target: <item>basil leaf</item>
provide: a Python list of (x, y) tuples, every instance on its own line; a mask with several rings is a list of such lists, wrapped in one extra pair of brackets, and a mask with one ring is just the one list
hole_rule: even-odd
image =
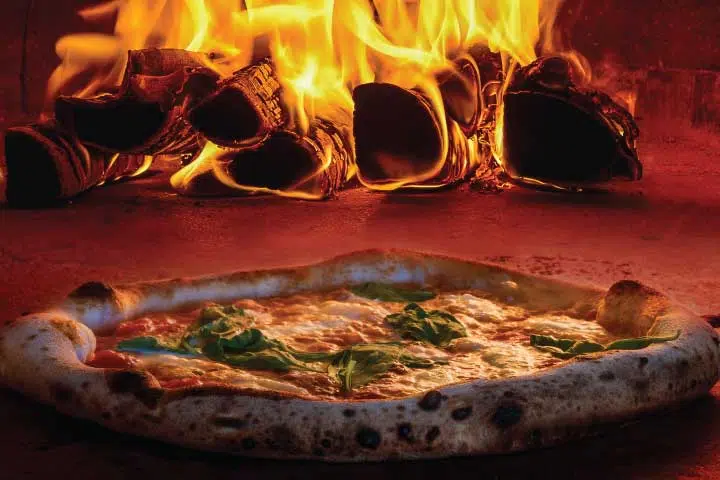
[(182, 344), (192, 348), (204, 348), (207, 344), (217, 342), (223, 339), (229, 340), (243, 334), (247, 327), (248, 319), (244, 317), (244, 311), (234, 306), (228, 306), (212, 305), (202, 310), (197, 321), (188, 328), (183, 336)]
[(244, 316), (244, 309), (231, 305), (227, 305), (211, 304), (201, 310), (198, 320), (199, 325), (203, 325), (217, 320), (225, 318), (225, 319)]
[(666, 336), (650, 336), (617, 340), (605, 346), (595, 342), (587, 341), (579, 341), (568, 339), (558, 339), (552, 336), (536, 335), (530, 335), (530, 344), (540, 350), (550, 353), (558, 358), (569, 359), (581, 354), (591, 353), (615, 350), (633, 350), (645, 348), (652, 344), (670, 341), (677, 339), (681, 331), (677, 331), (674, 335)]
[(577, 341), (571, 348), (567, 350), (569, 354), (570, 353), (576, 355), (590, 353), (600, 352), (605, 350), (604, 346), (598, 343), (589, 341)]
[(425, 342), (442, 347), (446, 346), (454, 339), (468, 336), (465, 326), (451, 314), (438, 310), (426, 311), (414, 302), (406, 306), (403, 312), (389, 315), (385, 319), (402, 337)]
[(304, 370), (314, 370), (301, 362), (288, 352), (278, 349), (269, 349), (258, 352), (251, 352), (236, 354), (227, 354), (222, 357), (222, 361), (229, 365), (250, 370), (269, 370), (273, 371), (286, 372), (294, 368)]
[(346, 393), (351, 392), (354, 388), (366, 385), (396, 366), (403, 365), (410, 368), (432, 368), (437, 362), (405, 353), (401, 345), (395, 344), (358, 344), (336, 353), (328, 368), (328, 374), (336, 379), (340, 385), (342, 392)]
[(388, 302), (421, 302), (435, 298), (436, 294), (430, 291), (420, 290), (415, 290), (404, 288), (389, 284), (369, 282), (357, 286), (351, 287), (350, 290), (355, 295), (374, 300), (378, 300)]
[(119, 351), (138, 352), (149, 351), (158, 352), (162, 351), (176, 353), (192, 353), (185, 350), (183, 347), (164, 341), (152, 336), (143, 336), (120, 341), (115, 348)]
[(575, 340), (567, 339), (558, 339), (553, 336), (539, 335), (530, 335), (530, 341), (531, 345), (536, 347), (545, 346), (558, 348), (562, 351), (566, 351), (572, 347), (576, 342)]
[(680, 331), (678, 330), (674, 335), (664, 336), (649, 336), (626, 339), (617, 340), (609, 344), (606, 348), (608, 350), (632, 350), (645, 348), (652, 344), (665, 342), (675, 340), (679, 337)]

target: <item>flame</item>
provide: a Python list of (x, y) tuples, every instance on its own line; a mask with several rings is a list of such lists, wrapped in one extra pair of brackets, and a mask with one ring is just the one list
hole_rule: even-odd
[[(57, 42), (56, 51), (62, 62), (48, 82), (48, 98), (52, 99), (61, 92), (87, 97), (117, 87), (122, 80), (127, 50), (153, 47), (176, 48), (213, 53), (212, 67), (225, 77), (250, 63), (259, 40), (266, 42), (277, 69), (292, 120), (291, 129), (306, 134), (316, 118), (341, 122), (353, 113), (352, 91), (358, 85), (372, 81), (386, 82), (423, 92), (440, 120), (442, 143), (441, 154), (434, 168), (411, 178), (398, 178), (378, 188), (393, 189), (401, 187), (434, 188), (441, 184), (432, 181), (442, 169), (450, 151), (460, 149), (471, 152), (458, 160), (468, 170), (479, 162), (478, 137), (465, 138), (454, 121), (447, 119), (437, 79), (439, 74), (453, 68), (452, 60), (467, 52), (470, 47), (481, 45), (501, 54), (507, 79), (515, 65), (527, 65), (541, 53), (566, 53), (585, 72), (590, 72), (580, 57), (562, 47), (555, 26), (555, 18), (563, 0), (244, 0), (114, 0), (79, 11), (82, 17), (91, 22), (116, 16), (114, 34), (80, 33), (63, 37)], [(221, 182), (235, 189), (262, 191), (236, 184), (223, 169), (219, 158), (223, 150), (208, 142), (205, 149), (193, 162), (173, 177), (174, 186), (186, 185), (196, 175), (213, 171)], [(496, 128), (491, 140), (493, 155), (502, 165), (503, 110), (499, 104), (496, 114)], [(335, 159), (323, 158), (318, 168), (327, 168)], [(273, 193), (296, 196), (305, 194), (269, 191)]]

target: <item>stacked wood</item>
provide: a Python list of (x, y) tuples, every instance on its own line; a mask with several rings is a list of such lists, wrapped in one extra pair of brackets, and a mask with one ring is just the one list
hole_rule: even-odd
[(58, 123), (83, 144), (107, 151), (143, 155), (183, 154), (196, 150), (201, 142), (198, 134), (184, 118), (183, 112), (215, 90), (219, 76), (214, 71), (206, 67), (207, 57), (196, 53), (170, 49), (150, 49), (130, 52), (123, 81), (118, 91), (114, 93), (106, 93), (90, 98), (82, 98), (62, 96), (56, 99), (55, 112)]
[(608, 181), (615, 177), (622, 177), (632, 180), (641, 179), (642, 169), (635, 146), (639, 131), (630, 113), (602, 92), (577, 85), (572, 78), (572, 68), (565, 59), (557, 57), (545, 57), (517, 70), (510, 82), (503, 97), (503, 168), (516, 181), (538, 185), (547, 184), (563, 187), (571, 187)]
[(354, 161), (352, 147), (348, 140), (349, 128), (321, 119), (315, 120), (305, 136), (286, 129), (277, 130), (267, 135), (264, 140), (245, 148), (223, 148), (215, 158), (204, 160), (212, 163), (203, 168), (202, 173), (183, 181), (174, 181), (173, 185), (183, 194), (196, 196), (243, 195), (270, 193), (307, 199), (324, 199), (333, 196), (346, 182), (353, 170)]
[(41, 207), (72, 198), (99, 184), (113, 181), (135, 174), (145, 163), (145, 156), (139, 155), (112, 153), (82, 144), (74, 137), (58, 128), (54, 123), (49, 122), (9, 128), (5, 134), (5, 153), (7, 173), (6, 199), (9, 205), (15, 207)]
[(225, 79), (219, 83), (217, 90), (208, 96), (187, 112), (186, 116), (190, 124), (207, 139), (218, 145), (229, 147), (239, 147), (251, 145), (259, 142), (273, 132), (287, 127), (289, 123), (289, 114), (283, 100), (282, 87), (276, 73), (275, 67), (268, 57), (260, 61), (242, 69), (229, 78)]
[[(490, 151), (481, 149), (482, 126), (487, 119), (483, 112), (486, 107), (482, 91), (482, 81), (479, 67), (471, 56), (458, 58), (453, 70), (438, 76), (438, 86), (443, 99), (446, 116), (442, 119), (425, 93), (385, 83), (373, 83), (358, 86), (352, 94), (355, 102), (354, 131), (359, 180), (370, 189), (389, 190), (399, 188), (437, 188), (453, 184), (469, 177), (480, 162), (488, 160), (478, 158), (483, 154), (488, 155)], [(447, 148), (443, 149), (443, 124), (447, 125)]]

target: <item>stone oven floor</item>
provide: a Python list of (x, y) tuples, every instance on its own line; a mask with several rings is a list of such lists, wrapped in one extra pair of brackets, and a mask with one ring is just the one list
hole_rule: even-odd
[[(717, 136), (689, 132), (671, 135), (655, 135), (640, 146), (647, 173), (643, 182), (619, 186), (614, 192), (578, 196), (544, 193), (516, 188), (500, 194), (483, 194), (461, 189), (422, 195), (385, 195), (356, 190), (341, 193), (339, 200), (317, 203), (270, 198), (238, 199), (190, 199), (172, 193), (165, 173), (92, 191), (65, 208), (23, 211), (0, 209), (0, 321), (57, 301), (80, 283), (91, 280), (123, 282), (307, 263), (354, 250), (379, 247), (413, 249), (493, 262), (531, 273), (604, 286), (623, 278), (637, 279), (662, 290), (700, 314), (720, 314), (720, 141)], [(561, 476), (595, 478), (714, 478), (720, 472), (720, 383), (711, 396), (673, 411), (654, 415), (575, 445), (526, 454), (433, 462), (343, 466), (246, 460), (190, 452), (107, 432), (86, 423), (66, 418), (10, 392), (0, 390), (0, 443), (4, 451), (1, 478), (33, 478), (72, 472), (73, 478), (124, 478), (131, 475), (206, 478), (434, 478), (441, 475), (492, 478)]]

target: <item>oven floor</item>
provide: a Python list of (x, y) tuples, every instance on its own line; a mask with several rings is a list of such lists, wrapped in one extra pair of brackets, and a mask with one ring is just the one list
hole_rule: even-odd
[[(0, 209), (0, 321), (59, 300), (75, 286), (89, 280), (122, 282), (306, 263), (358, 249), (381, 247), (413, 249), (493, 262), (536, 274), (606, 286), (619, 279), (635, 278), (664, 291), (700, 314), (720, 313), (720, 140), (715, 136), (690, 131), (682, 134), (654, 135), (640, 145), (646, 173), (643, 182), (623, 185), (612, 192), (578, 196), (545, 193), (515, 188), (501, 194), (483, 194), (462, 188), (433, 194), (385, 195), (356, 190), (341, 193), (338, 200), (314, 203), (273, 198), (233, 199), (196, 199), (179, 197), (169, 188), (166, 173), (128, 183), (109, 186), (88, 193), (65, 208), (25, 211)], [(530, 454), (424, 463), (347, 466), (253, 461), (201, 454), (133, 439), (60, 416), (13, 393), (0, 390), (0, 443), (3, 449), (2, 478), (34, 477), (72, 471), (74, 478), (117, 478), (147, 474), (184, 478), (214, 476), (246, 478), (367, 477), (430, 478), (445, 474), (495, 478), (557, 476), (675, 478), (682, 475), (708, 479), (720, 474), (720, 385), (713, 395), (671, 413), (656, 415), (580, 444)]]

